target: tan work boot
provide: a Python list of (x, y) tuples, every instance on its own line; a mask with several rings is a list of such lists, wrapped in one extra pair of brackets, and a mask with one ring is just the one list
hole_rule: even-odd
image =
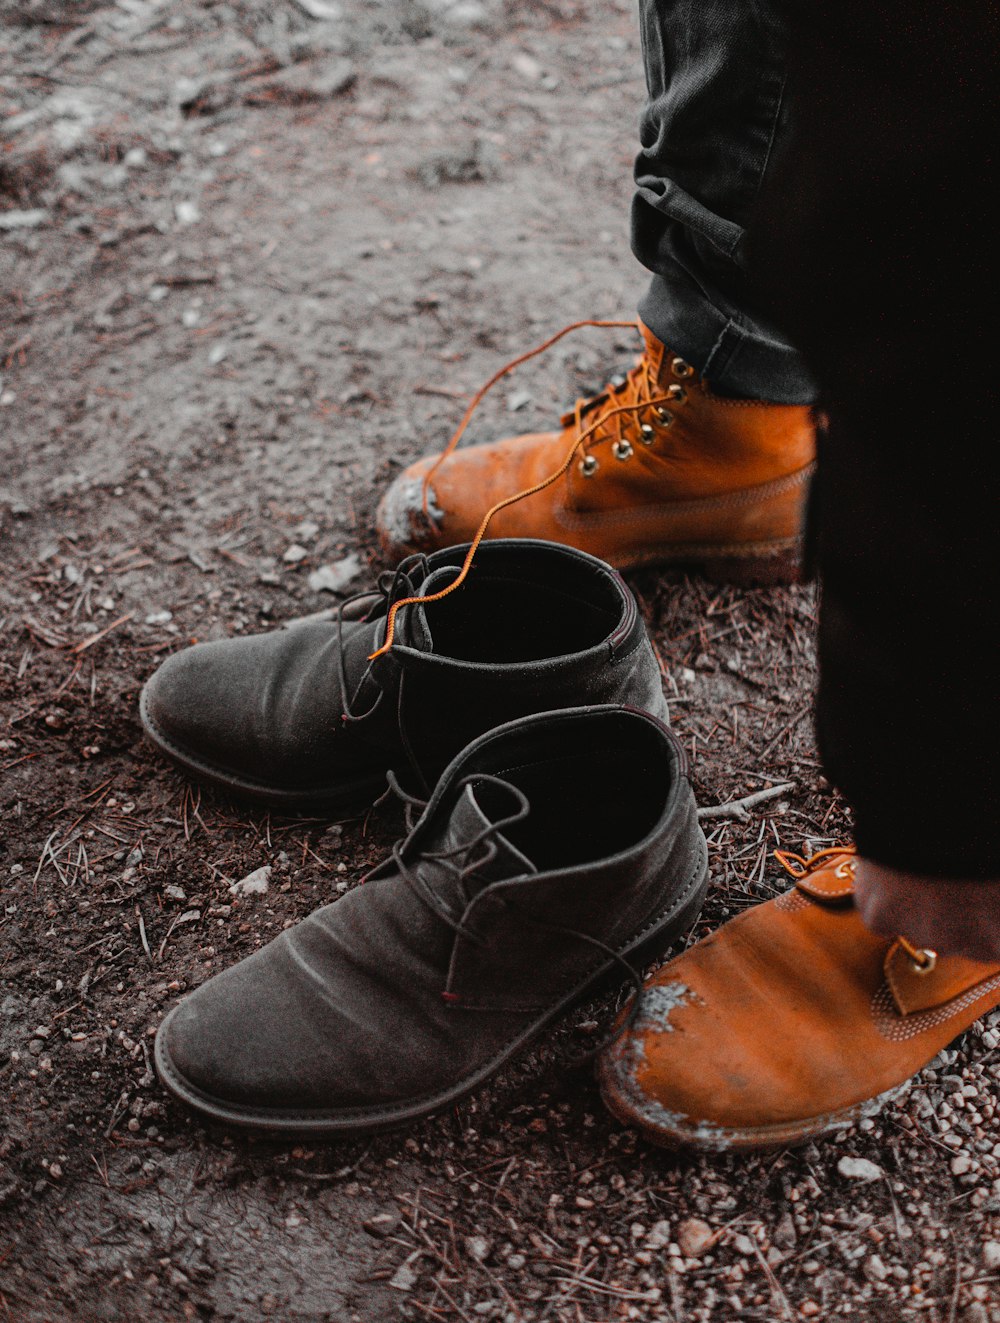
[(598, 1070), (602, 1095), (611, 1112), (655, 1143), (725, 1151), (789, 1146), (840, 1129), (876, 1112), (959, 1033), (1000, 1002), (1000, 967), (916, 949), (902, 937), (891, 941), (873, 934), (860, 920), (853, 903), (854, 860), (850, 851), (826, 850), (807, 862), (794, 855), (778, 855), (796, 880), (795, 888), (774, 900), (750, 909), (661, 968), (646, 985), (632, 1024), (600, 1058)]
[(688, 363), (673, 354), (640, 322), (646, 348), (633, 369), (562, 418), (562, 432), (534, 434), (459, 449), (419, 461), (400, 474), (382, 498), (377, 519), (383, 549), (390, 558), (472, 540), (490, 508), (520, 492), (526, 495), (493, 514), (486, 537), (532, 537), (565, 543), (594, 555), (621, 569), (652, 563), (682, 564), (726, 581), (774, 583), (797, 578), (805, 500), (815, 452), (815, 428), (811, 408), (716, 396)]

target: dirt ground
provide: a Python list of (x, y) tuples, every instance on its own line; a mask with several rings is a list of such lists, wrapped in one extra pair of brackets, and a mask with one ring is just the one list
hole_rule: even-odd
[[(409, 1131), (351, 1142), (269, 1143), (205, 1128), (162, 1093), (150, 1064), (151, 1035), (175, 998), (357, 882), (401, 831), (389, 807), (341, 824), (274, 817), (198, 793), (142, 743), (135, 702), (143, 680), (167, 653), (192, 641), (256, 631), (336, 601), (324, 581), (354, 592), (380, 567), (373, 531), (374, 504), (397, 467), (444, 443), (472, 392), (502, 363), (577, 317), (631, 318), (644, 277), (627, 248), (629, 173), (643, 84), (632, 2), (449, 0), (7, 0), (0, 71), (0, 559), (0, 1323), (450, 1320), (566, 1322), (831, 1319), (984, 1323), (1000, 1319), (1000, 1144), (994, 1131), (1000, 1030), (984, 1022), (959, 1039), (881, 1119), (800, 1151), (746, 1158), (675, 1155), (652, 1148), (603, 1113), (590, 1068), (569, 1064), (608, 1007), (590, 1006), (476, 1096)], [(820, 775), (811, 722), (815, 589), (735, 590), (649, 570), (631, 577), (662, 659), (674, 726), (691, 752), (703, 808), (786, 786), (748, 812), (706, 817), (714, 882), (695, 937), (784, 886), (774, 847), (809, 852), (850, 836), (844, 808)], [(636, 336), (592, 329), (563, 342), (485, 403), (474, 439), (536, 428), (634, 357)], [(233, 899), (230, 884), (263, 864), (273, 867), (267, 895)]]

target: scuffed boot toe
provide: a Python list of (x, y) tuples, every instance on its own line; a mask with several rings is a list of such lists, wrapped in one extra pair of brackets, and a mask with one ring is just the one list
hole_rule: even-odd
[(210, 1117), (228, 1121), (243, 1113), (255, 1116), (275, 1110), (304, 1104), (302, 1044), (292, 1027), (286, 990), (270, 976), (267, 962), (260, 952), (245, 963), (208, 982), (175, 1008), (162, 1025), (156, 1039), (156, 1065), (162, 1079), (172, 1093)]

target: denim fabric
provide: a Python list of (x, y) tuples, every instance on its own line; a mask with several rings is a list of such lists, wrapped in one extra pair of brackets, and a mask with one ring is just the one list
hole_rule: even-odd
[(785, 403), (811, 403), (815, 397), (814, 383), (800, 356), (761, 308), (746, 279), (745, 239), (757, 195), (780, 143), (788, 134), (785, 94), (785, 26), (774, 0), (640, 0), (641, 37), (649, 100), (641, 120), (632, 215), (633, 253), (655, 275), (638, 309), (643, 321), (665, 344), (691, 362), (717, 393)]

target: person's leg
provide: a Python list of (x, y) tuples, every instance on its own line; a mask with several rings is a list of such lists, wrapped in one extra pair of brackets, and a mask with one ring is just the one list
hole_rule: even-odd
[(815, 367), (830, 424), (821, 455), (818, 552), (821, 577), (819, 735), (827, 771), (854, 808), (857, 846), (863, 857), (910, 873), (968, 879), (1000, 877), (1000, 839), (996, 834), (1000, 724), (991, 620), (1000, 607), (1000, 548), (997, 543), (1000, 469), (996, 461), (997, 375), (994, 359), (997, 258), (989, 179), (996, 150), (997, 100), (994, 60), (1000, 19), (994, 6), (976, 2), (956, 12), (923, 0), (907, 6), (905, 19), (895, 7), (846, 0), (806, 9), (796, 23), (795, 66), (799, 130), (776, 190), (764, 199), (755, 254), (759, 279)]
[(772, 0), (642, 0), (640, 17), (649, 101), (642, 119), (633, 216), (633, 249), (654, 275), (639, 312), (646, 350), (632, 370), (564, 417), (561, 430), (452, 449), (413, 464), (396, 479), (380, 503), (377, 521), (387, 559), (472, 539), (489, 511), (488, 537), (533, 536), (568, 543), (623, 568), (649, 563), (672, 564), (741, 582), (777, 582), (796, 576), (799, 559), (803, 511), (815, 446), (812, 381), (798, 354), (770, 321), (746, 279), (745, 236), (750, 213), (787, 126), (784, 104), (783, 30)]
[(717, 394), (806, 405), (816, 397), (813, 381), (802, 357), (776, 325), (747, 279), (746, 254), (747, 229), (756, 201), (789, 130), (786, 90), (786, 24), (778, 3), (747, 3), (743, 0), (640, 0), (640, 24), (648, 100), (641, 119), (632, 214), (632, 250), (653, 277), (638, 310), (645, 325), (704, 376)]
[(998, 392), (993, 357), (997, 260), (986, 184), (996, 147), (997, 99), (993, 69), (1000, 15), (982, 0), (955, 13), (922, 0), (908, 8), (842, 0), (802, 9), (791, 53), (796, 136), (752, 222), (751, 262), (757, 281), (813, 367), (830, 424), (820, 450), (817, 547), (821, 585), (818, 716), (824, 768), (852, 806), (857, 849), (782, 860), (796, 882), (790, 893), (745, 912), (658, 972), (648, 995), (650, 1011), (602, 1062), (602, 1089), (612, 1110), (662, 1143), (734, 1148), (790, 1143), (838, 1129), (874, 1111), (973, 1020), (1000, 1003), (1000, 839), (997, 835), (1000, 727), (992, 621), (1000, 609), (1000, 472), (994, 455)]

